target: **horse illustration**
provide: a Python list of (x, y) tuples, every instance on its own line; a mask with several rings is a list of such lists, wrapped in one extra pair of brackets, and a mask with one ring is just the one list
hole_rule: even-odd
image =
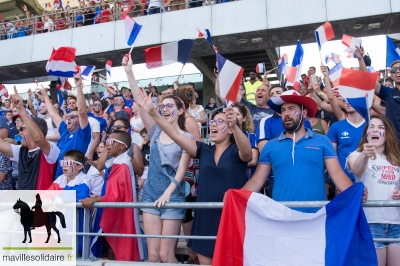
[(36, 196), (36, 202), (34, 207), (31, 208), (36, 210), (32, 211), (28, 205), (28, 204), (18, 199), (16, 203), (13, 207), (14, 211), (19, 214), (21, 218), (20, 222), (24, 228), (24, 239), (22, 243), (25, 243), (27, 238), (27, 232), (30, 239), (29, 243), (32, 243), (31, 231), (37, 227), (45, 226), (46, 228), (48, 237), (45, 243), (48, 243), (51, 235), (51, 228), (57, 233), (58, 239), (58, 243), (62, 242), (61, 241), (59, 231), (56, 227), (56, 216), (58, 216), (60, 220), (62, 227), (66, 229), (65, 219), (63, 213), (58, 211), (54, 212), (43, 212), (42, 207), (42, 202), (38, 193)]

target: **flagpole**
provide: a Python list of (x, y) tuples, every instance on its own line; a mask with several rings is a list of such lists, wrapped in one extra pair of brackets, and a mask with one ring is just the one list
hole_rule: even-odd
[(179, 81), (181, 74), (185, 65), (184, 63), (177, 78), (178, 82)]

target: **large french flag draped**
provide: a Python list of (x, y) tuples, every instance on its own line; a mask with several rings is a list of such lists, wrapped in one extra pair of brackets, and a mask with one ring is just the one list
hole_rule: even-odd
[(46, 65), (46, 70), (50, 75), (62, 77), (73, 77), (76, 72), (76, 68), (75, 57), (76, 49), (72, 47), (61, 47), (58, 49), (53, 49), (52, 53)]
[(217, 53), (216, 55), (217, 59), (219, 78), (220, 96), (223, 98), (232, 102), (236, 102), (236, 100), (240, 84), (243, 74), (244, 69), (238, 65), (235, 64)]
[(125, 16), (124, 21), (125, 29), (125, 33), (127, 44), (130, 46), (132, 46), (140, 32), (142, 25), (138, 24), (138, 23), (128, 16)]
[(356, 46), (360, 48), (361, 46), (361, 39), (356, 38), (345, 34), (343, 34), (341, 43), (342, 42), (345, 46), (346, 45), (354, 54)]
[[(105, 194), (102, 198), (101, 202), (136, 202), (137, 197), (136, 192), (135, 177), (129, 157), (126, 152), (115, 158), (113, 162), (112, 169), (109, 175)], [(100, 222), (101, 229), (106, 233), (133, 234), (140, 234), (139, 215), (138, 209), (126, 208), (105, 208)], [(117, 260), (128, 261), (136, 261), (144, 259), (144, 253), (143, 244), (141, 240), (137, 238), (106, 237), (107, 241), (115, 253)]]
[(229, 190), (226, 194), (225, 201), (217, 238), (212, 265), (237, 266), (282, 265), (288, 265), (292, 266), (299, 265), (309, 266), (322, 265), (334, 266), (341, 265), (377, 265), (377, 259), (372, 237), (366, 218), (361, 205), (361, 199), (365, 185), (361, 183), (356, 183), (338, 196), (316, 213), (303, 213), (288, 208), (261, 194), (243, 190)]
[(328, 41), (334, 38), (335, 36), (333, 28), (329, 21), (327, 21), (315, 30), (315, 34), (317, 43), (320, 51), (322, 46), (326, 41)]
[(286, 78), (287, 80), (286, 85), (288, 86), (292, 86), (296, 89), (298, 89), (300, 80), (301, 78), (302, 62), (304, 54), (304, 51), (300, 42), (298, 40), (293, 60), (291, 66), (286, 65)]
[(177, 42), (168, 43), (160, 46), (157, 46), (145, 49), (145, 60), (147, 68), (151, 69), (167, 65), (174, 63), (179, 62), (183, 64), (186, 64), (188, 58), (194, 42), (194, 40), (188, 39), (184, 39)]
[(388, 68), (390, 67), (391, 63), (397, 60), (400, 60), (400, 48), (387, 36), (386, 35), (387, 47), (386, 66)]
[(339, 82), (339, 94), (346, 99), (351, 106), (361, 115), (363, 116), (366, 121), (369, 121), (369, 109), (372, 105), (373, 100), (374, 96), (374, 90), (378, 77), (378, 72), (371, 73), (354, 70), (346, 68), (342, 68), (341, 74)]

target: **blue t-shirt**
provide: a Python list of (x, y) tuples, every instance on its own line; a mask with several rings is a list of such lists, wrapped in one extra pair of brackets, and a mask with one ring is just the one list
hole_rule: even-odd
[[(334, 148), (327, 137), (319, 134), (315, 134), (310, 130), (306, 128), (307, 134), (297, 141), (294, 148), (294, 165), (292, 159), (292, 148), (293, 142), (291, 138), (287, 138), (282, 131), (280, 136), (271, 140), (264, 146), (259, 160), (259, 164), (271, 164), (274, 173), (273, 199), (277, 201), (318, 201), (327, 199), (325, 190), (324, 177), (325, 166), (324, 159), (337, 158)], [(301, 209), (301, 211), (308, 212), (315, 212), (317, 209)]]
[(98, 116), (94, 116), (94, 114), (90, 112), (89, 111), (88, 116), (89, 116), (96, 119), (99, 122), (100, 126), (100, 131), (102, 132), (107, 130), (107, 123), (106, 119)]
[[(60, 134), (60, 138), (57, 145), (60, 150), (59, 159), (64, 157), (64, 153), (72, 149), (80, 150), (84, 154), (86, 154), (87, 149), (91, 139), (91, 130), (89, 122), (86, 127), (83, 129), (79, 126), (75, 132), (68, 132), (66, 122), (62, 121), (59, 126), (58, 130)], [(55, 177), (58, 177), (63, 174), (62, 168), (58, 163)]]
[(352, 124), (346, 119), (335, 123), (331, 126), (328, 132), (327, 136), (333, 143), (337, 144), (337, 149), (338, 159), (341, 166), (344, 171), (349, 177), (354, 184), (355, 178), (353, 174), (347, 169), (346, 164), (346, 160), (349, 155), (356, 150), (360, 141), (362, 137), (365, 125), (365, 121), (357, 127)]
[[(284, 129), (281, 116), (274, 112), (273, 116), (264, 118), (260, 121), (259, 125), (256, 130), (256, 139), (257, 143), (258, 143), (263, 140), (271, 140), (271, 139), (279, 137), (280, 135), (284, 130)], [(304, 125), (304, 127), (309, 129), (312, 130), (312, 126), (308, 120), (305, 120)]]
[(393, 124), (396, 131), (397, 137), (400, 143), (400, 90), (396, 88), (392, 88), (381, 85), (380, 92), (378, 96), (383, 100), (385, 101), (386, 107), (386, 116), (390, 119)]

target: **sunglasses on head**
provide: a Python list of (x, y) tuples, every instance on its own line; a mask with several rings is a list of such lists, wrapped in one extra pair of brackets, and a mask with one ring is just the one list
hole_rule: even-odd
[(209, 123), (211, 125), (215, 123), (217, 124), (215, 125), (221, 125), (221, 124), (226, 122), (226, 121), (220, 118), (215, 120), (210, 120)]
[(390, 69), (390, 73), (394, 74), (395, 73), (397, 72), (395, 71), (400, 71), (400, 67), (393, 67)]
[(167, 110), (170, 110), (174, 105), (172, 103), (168, 103), (164, 105), (159, 105), (159, 110), (164, 110), (162, 109), (167, 108)]
[(115, 141), (116, 142), (123, 145), (127, 148), (129, 147), (123, 142), (119, 140), (111, 138), (108, 138), (106, 142), (108, 145), (112, 145)]
[(74, 160), (60, 160), (60, 165), (61, 167), (66, 166), (73, 166), (73, 162), (74, 163), (81, 165), (83, 164), (79, 162)]
[(117, 130), (122, 130), (120, 129), (125, 128), (125, 126), (119, 125), (115, 125), (117, 126), (112, 126), (112, 131)]

